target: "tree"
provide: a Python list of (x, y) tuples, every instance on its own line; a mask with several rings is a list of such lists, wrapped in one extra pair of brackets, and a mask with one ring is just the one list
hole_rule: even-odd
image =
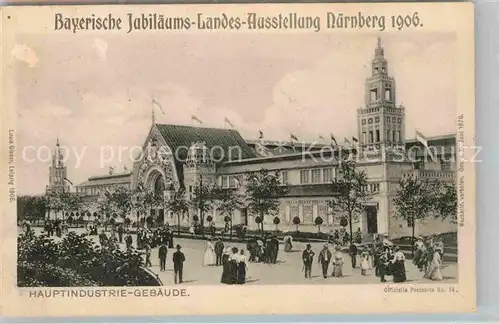
[(180, 236), (181, 222), (181, 215), (189, 211), (189, 205), (186, 199), (186, 194), (184, 188), (179, 188), (178, 190), (174, 190), (170, 200), (166, 201), (166, 209), (170, 211), (177, 216), (178, 234)]
[(301, 222), (300, 218), (297, 216), (295, 217), (294, 217), (292, 221), (294, 225), (295, 224), (296, 226), (296, 231), (299, 232), (299, 226)]
[(212, 198), (213, 192), (213, 188), (211, 185), (200, 182), (197, 186), (194, 187), (193, 191), (193, 195), (191, 200), (190, 205), (198, 210), (200, 215), (200, 221), (202, 236), (204, 236), (204, 215), (213, 209), (213, 202)]
[(353, 218), (358, 216), (365, 210), (365, 204), (371, 197), (371, 193), (369, 193), (367, 189), (368, 185), (366, 172), (362, 171), (356, 171), (354, 160), (353, 161), (342, 162), (338, 170), (336, 178), (332, 182), (332, 189), (336, 194), (329, 203), (331, 208), (339, 212), (349, 220), (350, 243), (352, 244), (352, 226)]
[[(131, 206), (135, 208), (140, 214), (144, 215), (148, 215), (153, 208), (163, 205), (163, 192), (159, 191), (151, 190), (145, 190), (139, 187), (135, 192), (130, 194), (134, 197), (131, 200)], [(145, 217), (150, 225), (155, 221), (151, 218)], [(126, 217), (123, 214), (122, 217)]]
[(246, 191), (248, 208), (254, 213), (258, 215), (262, 221), (262, 231), (263, 229), (264, 217), (268, 214), (274, 216), (279, 212), (280, 203), (279, 198), (285, 195), (288, 191), (287, 186), (281, 184), (279, 173), (278, 171), (273, 174), (263, 168), (257, 173), (247, 173), (246, 178)]
[(278, 227), (280, 223), (280, 219), (277, 215), (273, 220), (273, 222), (276, 226), (276, 231), (278, 231)]
[(48, 207), (47, 202), (45, 196), (21, 196), (17, 198), (17, 212), (18, 220), (27, 219), (38, 222), (45, 219), (46, 211), (47, 213)]
[(401, 180), (400, 179), (399, 186), (396, 191), (396, 195), (393, 200), (396, 210), (396, 215), (401, 218), (407, 221), (408, 225), (412, 227), (412, 255), (413, 257), (414, 250), (415, 226), (416, 220), (422, 220), (428, 217), (433, 210), (434, 197), (436, 190), (435, 183), (432, 183), (427, 180), (422, 181), (413, 177), (409, 177)]
[[(258, 226), (259, 229), (261, 222), (262, 224), (262, 218), (260, 216), (256, 216), (254, 220), (255, 222)], [(262, 231), (263, 233), (263, 228), (261, 229)]]
[(314, 220), (315, 225), (318, 226), (318, 232), (321, 232), (320, 228), (323, 223), (323, 219), (319, 216)]
[(213, 192), (215, 200), (215, 208), (221, 215), (225, 215), (224, 218), (224, 222), (229, 223), (230, 233), (230, 239), (232, 239), (233, 223), (233, 215), (235, 210), (242, 207), (244, 203), (244, 199), (237, 189), (229, 188), (214, 188)]
[(454, 184), (448, 184), (441, 182), (436, 185), (435, 201), (433, 205), (435, 213), (435, 217), (443, 220), (449, 219), (450, 222), (455, 224), (457, 221), (457, 210), (458, 206), (457, 197), (457, 193), (456, 188)]
[(340, 222), (340, 226), (345, 228), (349, 223), (348, 224), (348, 220), (347, 217), (343, 216), (341, 216)]

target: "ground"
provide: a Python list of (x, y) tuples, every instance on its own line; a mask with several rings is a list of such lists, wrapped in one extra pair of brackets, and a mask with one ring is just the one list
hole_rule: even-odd
[[(305, 279), (302, 270), (301, 253), (307, 243), (294, 242), (293, 252), (287, 253), (283, 251), (283, 244), (279, 247), (278, 264), (248, 263), (247, 284), (258, 285), (266, 284), (270, 285), (283, 284), (371, 284), (380, 283), (380, 279), (374, 275), (374, 270), (369, 270), (367, 275), (363, 276), (359, 267), (359, 261), (356, 269), (352, 269), (349, 256), (345, 254), (344, 277), (340, 278), (329, 277), (325, 280), (322, 276), (321, 268), (316, 259), (312, 268), (312, 279)], [(184, 266), (184, 281), (186, 285), (205, 285), (220, 284), (222, 267), (203, 266), (203, 259), (206, 241), (187, 239), (174, 239), (174, 245), (180, 244), (186, 259)], [(152, 252), (152, 271), (158, 274), (164, 285), (174, 284), (174, 277), (172, 259), (173, 249), (169, 249), (167, 261), (167, 271), (160, 272), (157, 247)], [(406, 264), (408, 283), (431, 283), (432, 281), (423, 278), (423, 274), (408, 260)], [(457, 263), (445, 263), (443, 271), (444, 283), (453, 283), (457, 281)], [(234, 246), (240, 249), (245, 248), (245, 244), (229, 242), (225, 242), (225, 246)], [(312, 243), (313, 250), (318, 255), (323, 243)], [(392, 281), (392, 277), (387, 277), (388, 281)], [(97, 237), (93, 236), (94, 241), (98, 241)], [(329, 272), (333, 270), (330, 265)]]

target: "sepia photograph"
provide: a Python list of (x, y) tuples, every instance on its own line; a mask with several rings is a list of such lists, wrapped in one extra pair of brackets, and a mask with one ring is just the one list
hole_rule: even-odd
[[(9, 192), (16, 220), (15, 284), (19, 289), (163, 287), (158, 294), (190, 294), (190, 287), (240, 287), (244, 290), (268, 286), (287, 294), (287, 287), (354, 287), (378, 287), (379, 292), (426, 294), (451, 293), (464, 278), (460, 263), (473, 261), (474, 254), (464, 257), (464, 235), (460, 232), (475, 215), (468, 213), (475, 205), (464, 206), (464, 187), (475, 178), (464, 178), (464, 131), (463, 94), (474, 95), (463, 91), (463, 36), (450, 28), (423, 32), (382, 32), (373, 27), (349, 32), (318, 32), (318, 25), (305, 32), (298, 16), (290, 16), (292, 32), (192, 32), (178, 31), (144, 32), (71, 30), (71, 17), (79, 11), (53, 11), (44, 22), (51, 33), (16, 32), (10, 54), (12, 121), (9, 132), (15, 169), (8, 170), (16, 189)], [(30, 298), (53, 297), (56, 290), (26, 290)], [(81, 291), (68, 289), (66, 297), (81, 297)], [(119, 13), (106, 15), (116, 26)], [(308, 11), (302, 14), (305, 22), (312, 13)]]

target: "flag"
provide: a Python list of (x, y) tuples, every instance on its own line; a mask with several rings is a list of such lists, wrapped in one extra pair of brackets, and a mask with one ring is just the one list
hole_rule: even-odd
[(194, 115), (192, 115), (191, 118), (192, 121), (196, 121), (200, 124), (203, 124), (201, 120), (199, 119)]
[(325, 142), (326, 142), (325, 138), (321, 135), (319, 135), (319, 139)]
[(356, 143), (358, 143), (359, 142), (357, 138), (353, 137), (352, 136), (352, 141)]
[(263, 139), (263, 133), (260, 129), (259, 131), (259, 135), (260, 133), (259, 138), (259, 139)]
[(127, 166), (123, 165), (123, 168), (124, 172), (128, 172), (128, 170)]
[(229, 124), (231, 127), (232, 128), (234, 128), (234, 126), (230, 120), (226, 117), (225, 119), (225, 123)]
[(417, 140), (421, 143), (427, 148), (428, 148), (428, 142), (426, 137), (420, 132), (416, 130), (415, 131), (415, 135)]
[(112, 175), (114, 171), (114, 167), (110, 166), (109, 169), (109, 174)]
[(164, 116), (165, 114), (165, 113), (161, 105), (153, 98), (152, 101), (153, 106), (154, 106), (158, 107), (160, 111), (161, 111)]
[(350, 145), (351, 145), (351, 143), (345, 136), (344, 140), (345, 144)]
[(335, 146), (338, 146), (338, 144), (334, 136), (332, 135), (334, 134), (330, 134), (331, 139), (335, 144)]
[(290, 134), (290, 139), (293, 140), (298, 141), (298, 139), (294, 134)]
[(65, 178), (63, 179), (68, 182), (72, 185), (74, 185), (69, 179)]

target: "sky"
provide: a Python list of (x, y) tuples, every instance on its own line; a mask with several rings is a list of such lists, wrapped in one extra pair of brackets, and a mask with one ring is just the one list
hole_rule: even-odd
[(289, 140), (291, 132), (302, 141), (317, 141), (320, 134), (327, 138), (331, 132), (338, 138), (356, 136), (356, 110), (364, 105), (364, 81), (371, 73), (371, 65), (378, 36), (381, 36), (390, 75), (396, 79), (396, 101), (406, 107), (406, 137), (414, 138), (415, 128), (427, 136), (455, 133), (456, 102), (455, 79), (455, 35), (446, 33), (392, 34), (360, 33), (340, 34), (212, 34), (170, 34), (102, 35), (98, 38), (93, 35), (20, 35), (11, 53), (15, 59), (15, 74), (17, 122), (17, 194), (43, 193), (48, 182), (50, 161), (49, 150), (54, 148), (57, 136), (67, 153), (68, 177), (76, 185), (91, 176), (107, 174), (110, 165), (120, 172), (124, 165), (131, 169), (129, 148), (142, 145), (151, 126), (152, 97), (159, 102), (164, 112), (156, 109), (156, 123), (191, 125), (192, 114), (200, 119), (205, 127), (224, 127), (224, 119), (228, 118), (245, 139), (256, 139), (261, 129), (268, 140)]

